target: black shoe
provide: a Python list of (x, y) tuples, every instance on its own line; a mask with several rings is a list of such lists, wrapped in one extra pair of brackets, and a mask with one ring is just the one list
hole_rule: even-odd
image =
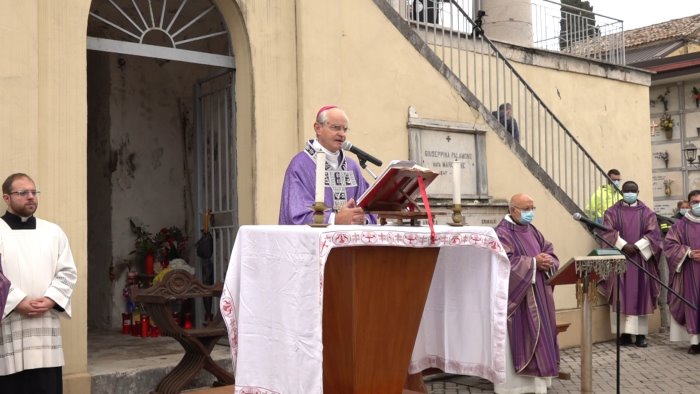
[(631, 344), (632, 342), (631, 338), (631, 334), (621, 334), (619, 338), (618, 339), (618, 344), (621, 346), (627, 346)]
[(646, 340), (645, 335), (637, 335), (636, 338), (635, 344), (637, 347), (644, 348), (648, 347), (648, 344)]
[(700, 345), (691, 345), (688, 351), (688, 354), (694, 354), (692, 355), (699, 354), (700, 354)]

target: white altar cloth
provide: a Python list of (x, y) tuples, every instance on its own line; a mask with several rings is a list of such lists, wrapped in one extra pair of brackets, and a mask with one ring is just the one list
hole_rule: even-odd
[(227, 326), (236, 381), (235, 393), (323, 393), (323, 377), (322, 314), (324, 264), (332, 248), (354, 246), (441, 247), (409, 368), (411, 374), (434, 366), (448, 373), (479, 376), (494, 382), (504, 383), (506, 374), (505, 343), (507, 335), (506, 320), (510, 263), (493, 229), (488, 227), (461, 227), (435, 226), (436, 241), (431, 245), (429, 229), (421, 227), (367, 226), (330, 226), (326, 228), (312, 228), (308, 226), (242, 226), (238, 233), (227, 272), (220, 307)]

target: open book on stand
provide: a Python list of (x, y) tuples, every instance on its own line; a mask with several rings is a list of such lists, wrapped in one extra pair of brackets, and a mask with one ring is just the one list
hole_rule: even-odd
[(357, 201), (357, 205), (368, 211), (374, 212), (381, 211), (400, 211), (404, 210), (411, 204), (417, 208), (415, 200), (420, 195), (420, 190), (418, 181), (418, 177), (423, 177), (425, 188), (439, 175), (434, 171), (418, 165), (412, 161), (405, 161), (393, 160), (385, 169), (374, 182)]

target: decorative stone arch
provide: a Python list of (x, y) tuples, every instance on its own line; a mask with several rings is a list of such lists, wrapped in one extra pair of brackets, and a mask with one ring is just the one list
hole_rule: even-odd
[[(236, 106), (238, 169), (237, 187), (239, 219), (240, 223), (254, 223), (255, 217), (253, 174), (254, 152), (254, 127), (253, 74), (249, 36), (239, 0), (207, 0), (213, 5), (186, 18), (181, 15), (192, 0), (121, 0), (121, 4), (141, 5), (138, 12), (129, 16), (116, 0), (103, 0), (114, 8), (112, 17), (97, 14), (89, 9), (88, 20), (93, 19), (100, 21), (106, 26), (121, 33), (121, 38), (126, 38), (130, 41), (91, 36), (88, 31), (87, 49), (112, 51), (120, 53), (199, 63), (236, 69), (236, 81), (235, 98)], [(198, 22), (212, 13), (216, 6), (225, 25), (221, 30), (184, 36)], [(224, 53), (220, 50), (209, 53), (191, 50), (192, 45), (225, 36), (230, 46), (226, 49), (231, 53)], [(152, 45), (148, 36), (159, 33), (168, 39), (170, 45)], [(167, 18), (165, 14), (167, 5), (178, 7), (174, 18)], [(182, 21), (187, 20), (178, 24), (178, 19)], [(116, 20), (113, 16), (122, 18)]]

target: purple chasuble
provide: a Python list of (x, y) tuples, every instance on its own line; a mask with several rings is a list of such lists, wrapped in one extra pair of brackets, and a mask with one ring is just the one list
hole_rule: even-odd
[[(639, 200), (636, 206), (630, 206), (621, 200), (606, 210), (603, 224), (613, 230), (600, 233), (602, 237), (614, 246), (619, 236), (631, 245), (644, 238), (649, 241), (652, 254), (649, 260), (645, 260), (639, 252), (631, 258), (659, 279), (658, 264), (661, 256), (662, 238), (655, 213)], [(626, 271), (620, 278), (620, 312), (626, 315), (637, 316), (652, 314), (656, 307), (660, 289), (658, 283), (629, 261), (626, 264)], [(617, 281), (616, 276), (613, 272), (599, 288), (603, 291), (612, 310), (616, 312), (617, 298)]]
[[(552, 287), (546, 284), (547, 276), (545, 272), (536, 269), (534, 257), (540, 253), (546, 253), (553, 257), (555, 269), (559, 268), (559, 261), (554, 253), (552, 244), (544, 239), (541, 233), (532, 225), (518, 225), (503, 219), (498, 225), (495, 230), (510, 260), (511, 268), (508, 302), (508, 331), (514, 367), (517, 374), (521, 375), (543, 377), (558, 377), (559, 352), (553, 294)], [(535, 269), (535, 284), (531, 283)]]
[[(309, 140), (306, 144), (303, 151), (294, 156), (286, 171), (283, 185), (279, 216), (279, 224), (310, 224), (313, 220), (313, 211), (311, 207), (315, 201), (315, 193), (316, 149), (312, 146), (313, 140)], [(333, 168), (326, 162), (324, 204), (335, 211), (352, 198), (357, 201), (369, 186), (362, 175), (360, 166), (350, 158), (346, 158), (344, 153), (341, 149), (337, 170)], [(325, 214), (324, 223), (328, 223), (331, 210), (327, 210)], [(367, 215), (369, 223), (377, 223), (373, 215)]]
[[(669, 282), (672, 288), (694, 305), (698, 305), (700, 301), (700, 264), (687, 257), (688, 248), (695, 250), (700, 248), (700, 224), (683, 217), (676, 222), (668, 232), (664, 241), (664, 251), (669, 267)], [(668, 300), (670, 313), (679, 324), (685, 326), (688, 334), (700, 334), (700, 313), (685, 304), (669, 291)], [(680, 264), (682, 263), (680, 272), (676, 272)]]

